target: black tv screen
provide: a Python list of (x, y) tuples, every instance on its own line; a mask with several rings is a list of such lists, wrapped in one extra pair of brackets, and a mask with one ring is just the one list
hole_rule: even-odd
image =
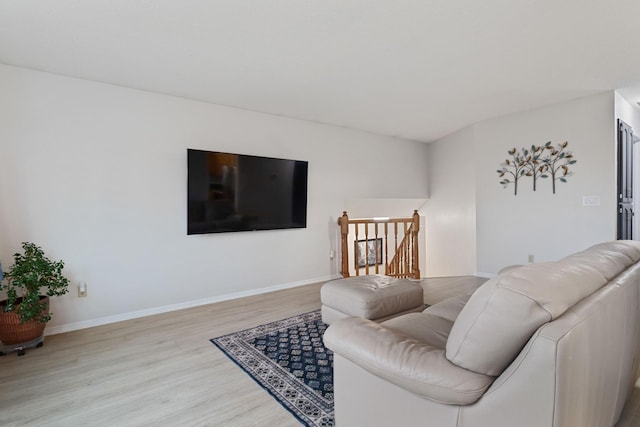
[(306, 228), (308, 161), (302, 161), (271, 158), (229, 153), (188, 149), (188, 179), (187, 234), (195, 234), (297, 228)]

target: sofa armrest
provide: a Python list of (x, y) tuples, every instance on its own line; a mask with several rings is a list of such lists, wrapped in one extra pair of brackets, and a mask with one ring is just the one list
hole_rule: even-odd
[(324, 333), (324, 342), (329, 349), (358, 365), (370, 373), (424, 398), (442, 403), (463, 405), (470, 404), (479, 399), (493, 381), (494, 377), (473, 372), (457, 366), (448, 361), (445, 356), (445, 350), (428, 345), (369, 320), (353, 317), (340, 320), (332, 324)]

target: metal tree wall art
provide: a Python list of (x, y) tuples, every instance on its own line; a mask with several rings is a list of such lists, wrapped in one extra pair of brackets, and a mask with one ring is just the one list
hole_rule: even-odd
[(523, 149), (523, 154), (526, 156), (525, 161), (526, 176), (532, 177), (533, 191), (536, 191), (536, 183), (538, 178), (547, 178), (544, 174), (545, 170), (545, 166), (543, 163), (543, 159), (540, 158), (543, 153), (543, 147), (539, 146), (532, 145), (530, 153), (527, 149)]
[(517, 195), (518, 187), (518, 183), (521, 178), (526, 176), (532, 178), (533, 191), (536, 191), (538, 179), (542, 179), (551, 178), (553, 195), (556, 191), (556, 181), (567, 182), (567, 177), (573, 174), (568, 167), (576, 163), (572, 153), (566, 150), (569, 142), (566, 141), (554, 147), (550, 141), (541, 146), (532, 145), (530, 148), (523, 148), (518, 151), (515, 147), (508, 151), (509, 157), (500, 166), (502, 168), (497, 170), (500, 179), (500, 183), (505, 188), (511, 184), (514, 184), (514, 195)]
[(521, 177), (527, 173), (525, 168), (526, 164), (520, 152), (516, 152), (516, 148), (513, 149), (508, 151), (508, 154), (511, 155), (511, 159), (507, 158), (501, 165), (502, 169), (497, 170), (500, 178), (504, 178), (500, 182), (505, 188), (512, 183), (514, 184), (514, 195), (517, 195), (518, 187), (518, 182)]
[(569, 170), (569, 166), (575, 164), (576, 160), (573, 158), (573, 154), (569, 151), (564, 151), (568, 145), (567, 140), (554, 148), (549, 140), (545, 145), (545, 149), (548, 153), (544, 160), (547, 172), (551, 174), (553, 194), (556, 192), (556, 181), (558, 180), (565, 183), (567, 182), (567, 177), (574, 174)]

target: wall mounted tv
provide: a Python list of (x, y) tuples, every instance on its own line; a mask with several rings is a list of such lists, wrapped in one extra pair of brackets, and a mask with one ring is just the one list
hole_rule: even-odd
[(295, 228), (306, 228), (308, 162), (220, 152), (216, 152), (188, 149), (188, 178), (187, 235), (195, 234), (263, 230)]

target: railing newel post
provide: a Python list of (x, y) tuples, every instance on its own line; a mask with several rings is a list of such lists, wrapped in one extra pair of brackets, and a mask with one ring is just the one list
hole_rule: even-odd
[(414, 210), (413, 216), (412, 233), (412, 270), (411, 274), (413, 279), (419, 279), (421, 278), (419, 266), (419, 241), (418, 237), (420, 228), (420, 216), (418, 210)]
[(344, 278), (349, 277), (348, 252), (348, 243), (349, 221), (347, 211), (343, 211), (342, 217), (338, 218), (338, 224), (340, 225), (341, 233), (341, 273)]

